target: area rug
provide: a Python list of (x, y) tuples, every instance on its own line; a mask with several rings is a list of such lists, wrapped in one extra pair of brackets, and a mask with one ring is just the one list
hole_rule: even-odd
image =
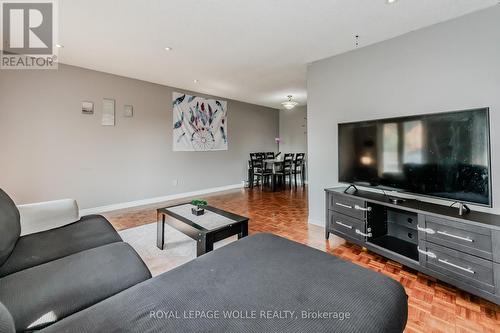
[[(124, 230), (119, 232), (120, 236), (136, 250), (139, 255), (147, 265), (153, 276), (163, 273), (196, 258), (196, 241), (173, 228), (167, 225), (165, 227), (165, 243), (164, 250), (160, 250), (156, 245), (156, 222)], [(223, 246), (237, 240), (237, 236), (233, 236), (214, 244), (214, 251)]]

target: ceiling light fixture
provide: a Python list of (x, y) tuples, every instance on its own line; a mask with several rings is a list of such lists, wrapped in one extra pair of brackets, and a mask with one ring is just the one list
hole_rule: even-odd
[(393, 4), (398, 1), (396, 0), (386, 0), (386, 3), (389, 4)]
[(172, 47), (165, 47), (165, 50), (168, 51), (172, 51), (173, 50)]
[(197, 83), (199, 83), (199, 80), (195, 79), (193, 82), (196, 84)]
[(56, 44), (54, 45), (58, 48), (62, 48), (65, 47), (61, 44)]
[(285, 109), (290, 110), (294, 108), (298, 103), (292, 100), (293, 96), (292, 95), (288, 95), (288, 101), (282, 102), (281, 104)]

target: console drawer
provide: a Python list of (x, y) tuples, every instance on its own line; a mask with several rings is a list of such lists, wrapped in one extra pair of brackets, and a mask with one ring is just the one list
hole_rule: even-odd
[(329, 211), (329, 226), (331, 230), (338, 234), (346, 235), (352, 238), (364, 241), (365, 237), (364, 234), (366, 230), (366, 222), (358, 219), (353, 218), (337, 212)]
[(368, 210), (366, 201), (359, 199), (347, 196), (340, 194), (334, 193), (330, 195), (329, 209), (358, 219), (366, 220), (366, 214)]
[(495, 290), (493, 262), (486, 260), (451, 249), (427, 242), (419, 242), (419, 251), (424, 257), (424, 263), (427, 268), (450, 277), (467, 283), (483, 290), (494, 293)]
[(489, 229), (461, 223), (453, 220), (449, 220), (430, 216), (425, 216), (425, 239), (430, 242), (448, 247), (487, 259), (491, 260), (493, 259), (492, 250), (492, 243), (491, 230)]

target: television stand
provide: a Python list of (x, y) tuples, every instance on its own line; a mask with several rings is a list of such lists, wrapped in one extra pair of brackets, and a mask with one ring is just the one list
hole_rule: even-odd
[(462, 215), (457, 214), (456, 208), (415, 200), (405, 200), (394, 203), (391, 198), (384, 194), (357, 189), (353, 191), (351, 185), (347, 193), (345, 187), (340, 188), (326, 189), (326, 222), (325, 235), (327, 239), (331, 233), (371, 251), (491, 301), (500, 305), (500, 216), (482, 212), (470, 211), (466, 205), (458, 203), (462, 210)]
[(389, 197), (389, 201), (393, 204), (397, 205), (402, 203), (406, 201), (406, 200), (401, 198), (395, 197)]

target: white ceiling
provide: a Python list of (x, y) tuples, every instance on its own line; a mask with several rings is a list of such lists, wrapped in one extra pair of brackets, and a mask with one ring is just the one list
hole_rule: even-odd
[[(65, 46), (59, 50), (60, 62), (185, 89), (277, 108), (290, 93), (303, 105), (307, 100), (306, 75), (308, 63), (354, 49), (354, 35), (360, 35), (360, 47), (368, 45), (497, 4), (499, 0), (400, 0), (390, 6), (384, 0), (141, 0), (60, 0), (59, 5), (59, 43)], [(174, 48), (170, 53), (163, 49), (168, 46)]]

